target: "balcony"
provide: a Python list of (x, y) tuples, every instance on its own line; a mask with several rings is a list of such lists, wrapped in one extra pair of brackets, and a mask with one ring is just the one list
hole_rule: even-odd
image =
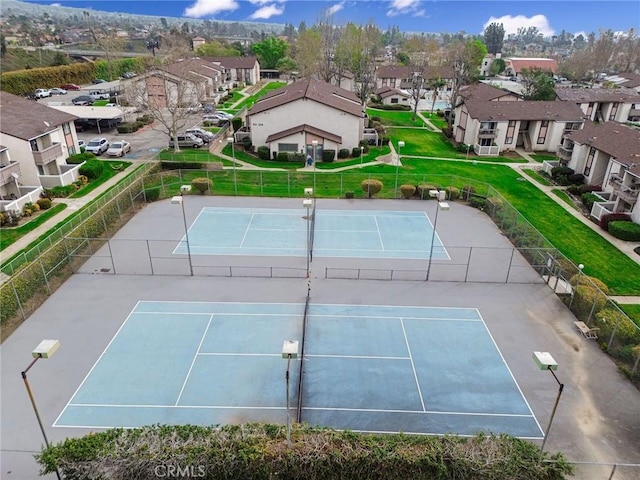
[(478, 138), (496, 138), (497, 136), (497, 129), (480, 129), (478, 134)]
[(567, 161), (571, 160), (573, 150), (573, 146), (569, 148), (562, 146), (561, 145), (558, 149), (557, 153), (559, 158), (563, 160)]
[(613, 174), (612, 174), (609, 179), (609, 185), (616, 189), (616, 190), (621, 188), (623, 184), (623, 179), (619, 175)]
[(0, 165), (0, 186), (13, 182), (15, 178), (12, 174), (17, 174), (18, 176), (21, 172), (19, 162), (10, 162), (7, 164)]
[(617, 192), (618, 197), (629, 204), (634, 205), (637, 201), (640, 190), (631, 188), (626, 186), (622, 186)]
[(36, 165), (44, 166), (62, 157), (63, 153), (62, 147), (60, 143), (56, 143), (51, 146), (41, 151), (32, 151), (32, 152)]

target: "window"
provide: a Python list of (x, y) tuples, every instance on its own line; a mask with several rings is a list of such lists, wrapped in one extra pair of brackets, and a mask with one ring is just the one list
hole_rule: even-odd
[(564, 130), (565, 132), (579, 130), (582, 124), (581, 122), (568, 122), (566, 123), (565, 124)]
[(278, 146), (278, 151), (281, 152), (294, 152), (292, 153), (298, 152), (298, 145), (296, 144), (279, 143)]
[(619, 104), (620, 103), (616, 102), (614, 103), (613, 103), (611, 111), (609, 116), (609, 120), (611, 121), (615, 120), (618, 111), (619, 105)]
[(590, 102), (588, 105), (587, 111), (586, 114), (590, 118), (593, 111), (595, 104), (594, 102)]
[(485, 147), (492, 146), (492, 139), (488, 138), (482, 138), (480, 139), (479, 140), (479, 145)]
[(545, 142), (549, 124), (549, 120), (545, 120), (543, 121), (542, 121), (540, 130), (537, 139), (537, 144), (544, 144)]
[(63, 126), (63, 130), (64, 134), (69, 134), (70, 132), (70, 128), (69, 123), (64, 123)]
[(38, 147), (37, 140), (33, 139), (35, 140), (30, 140), (31, 151), (37, 152), (38, 151), (39, 151)]
[(397, 104), (398, 102), (398, 98), (391, 98), (390, 103), (393, 104)]
[(595, 148), (591, 147), (588, 154), (584, 170), (584, 175), (587, 176), (591, 173), (590, 172), (593, 162), (595, 155)]
[(516, 121), (512, 120), (510, 121), (509, 121), (505, 140), (505, 144), (509, 144), (513, 143), (514, 133), (515, 133)]

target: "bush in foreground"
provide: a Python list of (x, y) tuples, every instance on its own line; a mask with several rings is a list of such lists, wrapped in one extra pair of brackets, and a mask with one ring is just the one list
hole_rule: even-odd
[(460, 479), (479, 479), (560, 480), (572, 473), (572, 468), (560, 454), (540, 456), (539, 448), (531, 443), (504, 435), (496, 436), (479, 435), (471, 438), (404, 435), (366, 435), (294, 424), (291, 434), (291, 449), (286, 448), (286, 427), (266, 424), (248, 424), (221, 428), (193, 426), (156, 426), (131, 429), (115, 429), (78, 438), (70, 438), (43, 451), (37, 457), (45, 473), (52, 473), (57, 465), (66, 480), (119, 479), (154, 480), (170, 466), (191, 472), (199, 478), (208, 480), (227, 479), (253, 480), (275, 478), (281, 480), (314, 479), (318, 480), (355, 479), (398, 480), (424, 478), (435, 480)]

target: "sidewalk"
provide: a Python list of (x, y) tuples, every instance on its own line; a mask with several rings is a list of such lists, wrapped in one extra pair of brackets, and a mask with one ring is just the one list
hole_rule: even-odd
[(130, 167), (114, 176), (104, 183), (86, 195), (80, 198), (64, 198), (54, 200), (53, 205), (66, 204), (67, 208), (22, 237), (17, 241), (0, 252), (0, 262), (4, 262), (36, 240), (48, 231), (51, 230), (62, 221), (70, 216), (120, 181), (125, 176), (135, 169), (140, 164), (144, 161), (126, 159), (133, 163)]

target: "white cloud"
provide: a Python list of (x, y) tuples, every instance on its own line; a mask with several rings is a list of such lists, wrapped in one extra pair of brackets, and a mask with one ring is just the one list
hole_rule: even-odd
[(284, 3), (288, 0), (249, 0), (249, 4), (250, 3), (254, 5), (262, 5), (278, 3)]
[(59, 3), (54, 3), (50, 4), (50, 6), (58, 7), (63, 6)]
[(345, 1), (342, 1), (342, 2), (335, 4), (328, 9), (327, 13), (330, 15), (334, 14), (343, 9), (345, 5)]
[(250, 19), (255, 20), (259, 19), (264, 20), (271, 18), (273, 16), (282, 15), (285, 9), (284, 6), (279, 6), (275, 4), (270, 4), (262, 7), (257, 10), (249, 16)]
[(196, 0), (195, 3), (186, 8), (182, 14), (186, 17), (199, 18), (216, 14), (227, 11), (233, 11), (239, 8), (239, 3), (235, 0)]
[(422, 3), (421, 0), (392, 0), (390, 8), (387, 12), (387, 16), (392, 17), (399, 15), (406, 14), (410, 14), (413, 16), (418, 16), (420, 17), (425, 15), (425, 10), (420, 8)]
[(510, 15), (505, 15), (501, 17), (491, 17), (483, 26), (483, 31), (489, 24), (494, 23), (503, 24), (505, 31), (505, 35), (516, 34), (519, 27), (520, 28), (537, 27), (538, 31), (546, 37), (555, 35), (554, 29), (550, 26), (546, 16), (539, 14), (531, 17), (527, 17), (523, 15), (518, 15), (514, 16)]

